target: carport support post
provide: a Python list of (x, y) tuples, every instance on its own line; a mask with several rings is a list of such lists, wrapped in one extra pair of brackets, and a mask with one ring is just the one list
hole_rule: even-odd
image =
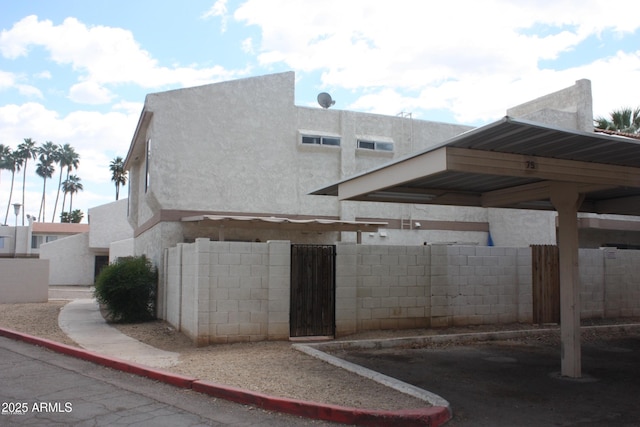
[(559, 252), (560, 291), (561, 371), (562, 377), (581, 378), (580, 294), (578, 267), (578, 241), (577, 210), (582, 200), (575, 183), (555, 182), (551, 186), (550, 194), (552, 203), (558, 212), (558, 232), (557, 236)]

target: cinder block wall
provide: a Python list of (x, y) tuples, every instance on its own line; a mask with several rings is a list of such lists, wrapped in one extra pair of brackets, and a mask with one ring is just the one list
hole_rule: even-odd
[[(355, 316), (348, 326), (355, 325), (357, 331), (381, 329), (402, 329), (428, 327), (430, 315), (430, 275), (429, 254), (432, 247), (426, 246), (353, 245), (354, 251), (349, 255), (355, 263), (355, 277), (351, 268), (348, 276), (343, 275), (344, 271), (338, 270), (336, 300), (343, 305), (342, 325), (347, 323), (347, 315)], [(337, 324), (338, 335), (348, 334), (351, 328), (342, 328), (341, 324)], [(343, 245), (338, 253), (339, 260), (346, 249)], [(341, 297), (345, 297), (346, 292), (347, 301), (340, 301)]]
[(605, 271), (604, 282), (604, 294), (605, 298), (604, 307), (604, 317), (621, 317), (640, 316), (640, 251), (636, 250), (615, 250), (609, 249), (601, 251), (604, 258), (604, 267)]
[[(182, 258), (181, 279), (179, 285), (182, 289), (179, 291), (180, 299), (174, 304), (178, 306), (179, 323), (175, 325), (184, 333), (196, 342), (199, 332), (197, 320), (198, 311), (196, 287), (197, 283), (197, 276), (198, 270), (196, 248), (195, 244), (189, 245), (180, 245), (182, 248)], [(175, 306), (172, 304), (167, 304), (167, 306)]]
[(590, 318), (605, 317), (605, 278), (604, 251), (597, 249), (579, 249), (579, 256), (580, 299), (581, 303), (581, 318)]
[(179, 245), (167, 251), (166, 295), (166, 308), (165, 319), (200, 345), (215, 343), (285, 339), (289, 338), (290, 246), (289, 241), (273, 241), (265, 243), (221, 242), (212, 242), (208, 239), (196, 239), (196, 243)]
[[(342, 336), (361, 331), (381, 329), (400, 329), (523, 322), (532, 322), (531, 248), (516, 248), (442, 245), (418, 246), (361, 245), (343, 243), (336, 245), (336, 335)], [(207, 239), (198, 239), (192, 244), (181, 244), (167, 251), (166, 319), (200, 345), (242, 341), (280, 340), (289, 338), (290, 272), (291, 246), (289, 241), (271, 241), (266, 243), (212, 242)], [(640, 251), (584, 249), (580, 251), (581, 318), (640, 316)]]
[(431, 325), (434, 327), (522, 322), (531, 321), (531, 259), (530, 250), (521, 251), (517, 248), (433, 245), (431, 251)]

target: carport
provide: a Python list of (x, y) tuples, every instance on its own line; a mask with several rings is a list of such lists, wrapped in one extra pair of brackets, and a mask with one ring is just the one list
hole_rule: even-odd
[(578, 265), (578, 237), (577, 212), (608, 214), (640, 215), (640, 141), (631, 138), (567, 130), (509, 117), (505, 117), (498, 121), (462, 134), (442, 144), (317, 190), (310, 194), (336, 196), (341, 200), (491, 207), (526, 209), (554, 210), (558, 212), (557, 240), (560, 260), (561, 343), (561, 372), (564, 377), (581, 378), (580, 312)]

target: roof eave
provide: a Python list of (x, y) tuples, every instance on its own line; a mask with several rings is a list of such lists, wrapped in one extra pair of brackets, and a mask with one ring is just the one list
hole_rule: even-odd
[(140, 145), (144, 143), (144, 136), (148, 128), (150, 122), (153, 116), (153, 112), (149, 111), (144, 107), (142, 111), (131, 142), (124, 164), (124, 168), (127, 172), (131, 167), (133, 162), (135, 162), (139, 157), (141, 152), (144, 152), (144, 145)]

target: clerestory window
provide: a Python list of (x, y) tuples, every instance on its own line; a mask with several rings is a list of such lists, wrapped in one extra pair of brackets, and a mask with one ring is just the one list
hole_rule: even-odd
[(302, 144), (324, 145), (329, 146), (340, 146), (341, 141), (339, 137), (331, 136), (309, 135), (302, 135)]
[(393, 142), (387, 142), (371, 140), (360, 139), (356, 142), (359, 144), (356, 146), (360, 149), (365, 149), (370, 150), (381, 151), (392, 152), (394, 148)]

